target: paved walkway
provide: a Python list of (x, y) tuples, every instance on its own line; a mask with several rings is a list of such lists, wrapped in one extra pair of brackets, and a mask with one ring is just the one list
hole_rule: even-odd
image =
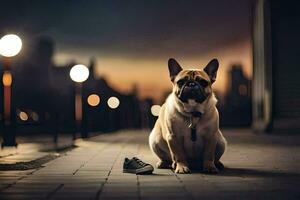
[(104, 199), (170, 199), (174, 200), (179, 199), (267, 199), (300, 199), (300, 140), (300, 136), (277, 136), (255, 135), (248, 131), (238, 130), (224, 131), (229, 141), (229, 147), (223, 159), (227, 169), (223, 173), (216, 175), (209, 175), (198, 173), (183, 175), (174, 174), (171, 170), (155, 170), (153, 175), (138, 175), (122, 173), (122, 165), (124, 157), (138, 156), (145, 161), (155, 164), (156, 159), (149, 150), (147, 140), (147, 133), (142, 131), (123, 131), (112, 134), (98, 136), (87, 141), (78, 141), (78, 147), (45, 164), (42, 168), (24, 171), (0, 171), (0, 199)]
[[(18, 163), (27, 163), (47, 156), (50, 154), (54, 154), (59, 151), (63, 151), (69, 149), (73, 147), (73, 140), (71, 134), (59, 134), (57, 143), (54, 143), (53, 135), (49, 134), (44, 134), (38, 135), (34, 134), (32, 135), (17, 135), (17, 141), (18, 145), (16, 149), (16, 147), (10, 147), (0, 148), (0, 170), (4, 168), (16, 169), (23, 168)], [(1, 137), (0, 139), (1, 143), (3, 142)]]

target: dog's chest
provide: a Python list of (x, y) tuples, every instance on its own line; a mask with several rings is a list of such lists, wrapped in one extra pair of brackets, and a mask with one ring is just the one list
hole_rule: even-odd
[(177, 134), (181, 136), (179, 137), (183, 139), (183, 144), (184, 150), (186, 154), (189, 158), (195, 158), (200, 156), (201, 158), (202, 154), (204, 145), (204, 143), (203, 135), (205, 135), (204, 129), (200, 126), (196, 126), (195, 129), (195, 137), (193, 142), (193, 132), (191, 128), (189, 128), (189, 124), (187, 123), (178, 123), (175, 129)]
[(190, 158), (202, 157), (203, 150), (204, 146), (204, 141), (203, 137), (201, 133), (196, 131), (196, 139), (195, 137), (193, 141), (192, 129), (188, 129), (188, 130), (184, 136), (184, 140), (183, 144), (186, 155)]

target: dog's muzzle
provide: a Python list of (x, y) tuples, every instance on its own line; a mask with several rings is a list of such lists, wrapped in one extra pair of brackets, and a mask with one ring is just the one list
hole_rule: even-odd
[(193, 81), (191, 81), (186, 83), (185, 83), (180, 90), (179, 94), (178, 96), (180, 100), (184, 102), (188, 102), (189, 99), (192, 99), (199, 103), (201, 103), (205, 101), (207, 97), (206, 92), (205, 94), (204, 88), (197, 83)]

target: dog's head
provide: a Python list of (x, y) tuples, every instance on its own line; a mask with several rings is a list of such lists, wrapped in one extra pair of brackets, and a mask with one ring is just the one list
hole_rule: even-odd
[(184, 103), (188, 103), (190, 99), (202, 104), (212, 93), (212, 85), (215, 81), (217, 76), (217, 72), (219, 65), (218, 59), (214, 59), (209, 62), (203, 70), (194, 69), (188, 70), (190, 69), (183, 69), (175, 59), (170, 58), (168, 62), (168, 66), (171, 80), (173, 84), (173, 92), (178, 98), (178, 99)]

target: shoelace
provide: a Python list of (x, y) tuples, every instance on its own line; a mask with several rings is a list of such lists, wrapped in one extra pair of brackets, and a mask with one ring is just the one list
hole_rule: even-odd
[(134, 160), (140, 165), (144, 167), (145, 166), (149, 164), (145, 163), (139, 159), (135, 157), (133, 157), (133, 161)]

